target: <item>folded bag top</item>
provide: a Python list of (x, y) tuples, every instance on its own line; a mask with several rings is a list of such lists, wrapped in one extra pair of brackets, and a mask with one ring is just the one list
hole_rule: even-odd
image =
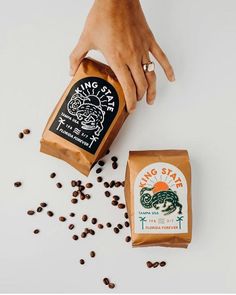
[(93, 166), (106, 152), (116, 136), (124, 122), (128, 114), (126, 110), (125, 100), (122, 88), (112, 70), (106, 65), (90, 58), (85, 58), (81, 63), (76, 73), (59, 101), (49, 119), (42, 135), (40, 151), (58, 158), (65, 161), (87, 176)]

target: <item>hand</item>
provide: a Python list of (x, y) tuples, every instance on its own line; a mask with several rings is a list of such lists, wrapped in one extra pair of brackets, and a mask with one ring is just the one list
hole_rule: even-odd
[(90, 49), (101, 50), (108, 63), (116, 75), (121, 85), (125, 95), (127, 109), (130, 113), (135, 110), (137, 100), (140, 100), (146, 94), (146, 99), (148, 104), (153, 104), (156, 94), (156, 77), (155, 72), (144, 72), (142, 65), (150, 61), (149, 54), (149, 50), (162, 67), (169, 81), (174, 81), (175, 79), (173, 70), (166, 56), (156, 41), (147, 23), (139, 2), (139, 0), (95, 0), (94, 4), (87, 18), (84, 29), (76, 46), (70, 56), (71, 75), (74, 75), (80, 63)]

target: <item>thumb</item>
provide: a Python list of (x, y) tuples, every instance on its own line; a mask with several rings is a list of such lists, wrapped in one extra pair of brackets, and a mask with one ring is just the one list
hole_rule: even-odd
[(85, 57), (89, 50), (89, 48), (86, 42), (81, 38), (70, 55), (70, 75), (73, 76), (76, 72), (83, 58)]

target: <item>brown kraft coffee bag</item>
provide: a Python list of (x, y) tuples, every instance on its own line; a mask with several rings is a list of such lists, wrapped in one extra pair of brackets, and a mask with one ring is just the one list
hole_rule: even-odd
[(85, 58), (81, 63), (75, 75), (56, 106), (48, 121), (42, 136), (41, 143), (41, 152), (54, 156), (65, 161), (87, 176), (94, 163), (105, 154), (124, 122), (128, 114), (126, 110), (124, 95), (121, 87), (116, 77), (110, 68), (106, 65), (89, 58)]
[(125, 194), (131, 229), (132, 244), (134, 247), (145, 246), (156, 246), (177, 247), (186, 248), (191, 241), (192, 231), (191, 191), (191, 171), (188, 152), (184, 150), (162, 150), (158, 151), (130, 151), (126, 170), (125, 187)]

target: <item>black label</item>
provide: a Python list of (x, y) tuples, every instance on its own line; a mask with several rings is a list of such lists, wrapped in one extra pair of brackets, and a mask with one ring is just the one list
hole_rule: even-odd
[(49, 130), (94, 155), (108, 129), (117, 114), (119, 103), (117, 92), (113, 86), (105, 80), (97, 77), (87, 77), (76, 82), (72, 87), (64, 101)]

